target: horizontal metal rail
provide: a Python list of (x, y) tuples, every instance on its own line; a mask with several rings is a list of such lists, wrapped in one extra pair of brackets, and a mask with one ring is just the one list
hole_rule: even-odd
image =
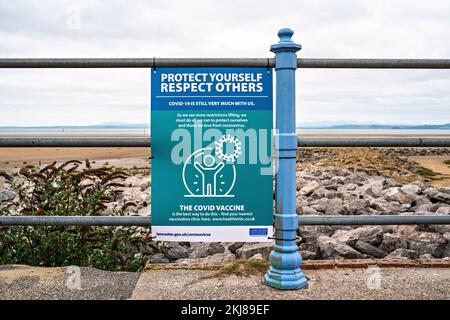
[(150, 216), (0, 216), (0, 226), (12, 225), (31, 226), (109, 226), (139, 226), (150, 227)]
[[(0, 138), (0, 147), (151, 147), (150, 137), (144, 138), (79, 138), (75, 137), (59, 138), (47, 137), (49, 138), (33, 138), (8, 137), (4, 138)], [(409, 138), (319, 138), (312, 138), (298, 137), (298, 147), (450, 147), (450, 138), (417, 138), (413, 137)]]
[(450, 59), (321, 59), (306, 58), (297, 60), (298, 68), (332, 68), (373, 69), (450, 69)]
[(314, 138), (298, 137), (298, 147), (450, 147), (450, 138), (420, 138), (416, 137), (388, 138), (379, 137), (367, 138), (348, 137), (342, 138)]
[(271, 58), (91, 58), (71, 59), (46, 58), (42, 59), (0, 59), (0, 68), (150, 68), (173, 67), (264, 67), (271, 68), (275, 67), (275, 61)]
[[(260, 67), (275, 68), (275, 61), (273, 58), (4, 58), (0, 60), (0, 68), (146, 68), (177, 67)], [(356, 68), (379, 69), (450, 69), (450, 59), (353, 59), (305, 58), (299, 58), (297, 62), (298, 68)]]
[[(0, 226), (11, 226), (15, 225), (28, 226), (43, 226), (47, 225), (56, 226), (136, 226), (149, 227), (151, 224), (149, 216), (0, 216)], [(299, 217), (299, 224), (304, 226), (319, 225), (393, 225), (424, 224), (428, 225), (433, 224), (450, 224), (450, 215), (428, 215), (424, 216), (412, 215), (384, 215), (378, 216), (370, 215), (348, 216), (322, 215), (324, 216), (303, 215)]]
[(383, 215), (379, 216), (369, 215), (347, 216), (324, 215), (322, 216), (306, 215), (304, 216), (299, 216), (299, 224), (302, 225), (408, 225), (423, 224), (427, 225), (432, 224), (450, 224), (450, 215)]
[(62, 138), (11, 138), (0, 138), (0, 147), (150, 147), (150, 138), (96, 138), (92, 137), (86, 138), (76, 138), (74, 137)]

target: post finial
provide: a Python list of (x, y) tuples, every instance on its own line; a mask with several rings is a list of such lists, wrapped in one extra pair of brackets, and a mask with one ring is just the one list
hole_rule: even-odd
[(294, 33), (293, 29), (287, 28), (283, 28), (278, 31), (278, 36), (280, 39), (278, 43), (271, 46), (271, 51), (275, 53), (284, 51), (287, 52), (296, 52), (300, 50), (301, 50), (301, 45), (293, 42), (292, 37)]
[(279, 30), (278, 35), (280, 39), (280, 43), (283, 42), (293, 42), (292, 39), (292, 35), (293, 37), (294, 32), (292, 29), (288, 28), (283, 28)]

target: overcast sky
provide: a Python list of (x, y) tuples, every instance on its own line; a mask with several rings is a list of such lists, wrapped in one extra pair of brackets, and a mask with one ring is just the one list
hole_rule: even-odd
[[(250, 1), (226, 0), (203, 1), (163, 0), (134, 1), (0, 0), (0, 57), (249, 57), (272, 57), (268, 47), (278, 41), (277, 30), (285, 26), (295, 30), (294, 40), (303, 46), (299, 57), (360, 58), (450, 58), (450, 0), (421, 1), (411, 0), (367, 1), (363, 0), (345, 1), (330, 0)], [(83, 125), (110, 122), (142, 123), (148, 121), (150, 88), (149, 70), (143, 69), (9, 69), (0, 69), (0, 125)], [(317, 70), (297, 70), (297, 122), (334, 121), (391, 123), (439, 123), (450, 122), (450, 70)]]

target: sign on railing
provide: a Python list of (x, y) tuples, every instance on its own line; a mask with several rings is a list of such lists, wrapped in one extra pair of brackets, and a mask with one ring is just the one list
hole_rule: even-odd
[(273, 122), (272, 71), (265, 68), (159, 68), (152, 71), (151, 93), (152, 179), (152, 232), (155, 240), (176, 241), (248, 241), (253, 242), (270, 241), (273, 231), (273, 168), (271, 158), (272, 149), (271, 142)]

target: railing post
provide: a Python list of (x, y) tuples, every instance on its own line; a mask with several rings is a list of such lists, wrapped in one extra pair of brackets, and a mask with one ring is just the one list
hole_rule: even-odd
[(270, 255), (271, 265), (264, 278), (264, 282), (269, 286), (280, 289), (300, 289), (307, 286), (307, 281), (301, 269), (302, 259), (297, 247), (296, 240), (298, 225), (298, 217), (296, 213), (296, 156), (297, 144), (295, 110), (295, 73), (297, 66), (297, 57), (296, 52), (301, 49), (301, 45), (294, 43), (291, 38), (294, 32), (290, 29), (284, 28), (278, 32), (280, 42), (271, 46), (271, 51), (275, 53), (276, 85), (276, 126), (277, 130), (276, 145), (277, 171), (276, 186), (275, 241), (274, 248)]

